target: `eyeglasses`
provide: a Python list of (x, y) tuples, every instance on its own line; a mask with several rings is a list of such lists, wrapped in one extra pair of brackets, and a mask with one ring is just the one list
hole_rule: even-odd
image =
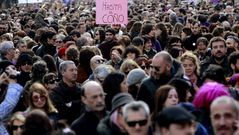
[(104, 59), (99, 59), (94, 62), (97, 64), (102, 64), (106, 62), (106, 60)]
[(127, 125), (130, 127), (135, 127), (137, 123), (138, 124), (140, 125), (138, 126), (145, 126), (147, 124), (148, 120), (146, 118), (146, 120), (132, 121), (127, 121)]
[(39, 100), (43, 101), (46, 100), (46, 96), (43, 95), (39, 96), (36, 95), (32, 97), (33, 102), (39, 102)]
[(12, 125), (12, 130), (18, 130), (18, 128), (23, 129), (24, 125)]
[(151, 64), (150, 68), (154, 68), (155, 69), (153, 70), (160, 71), (160, 67), (152, 66)]

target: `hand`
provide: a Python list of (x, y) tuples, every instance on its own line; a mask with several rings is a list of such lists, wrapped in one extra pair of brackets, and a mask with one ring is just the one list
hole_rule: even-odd
[(10, 83), (16, 83), (16, 78), (19, 73), (15, 68), (15, 67), (11, 65), (7, 67), (5, 71), (6, 75), (7, 75), (7, 79), (6, 80)]
[(237, 120), (236, 119), (234, 123), (235, 131), (233, 135), (239, 135), (239, 121)]

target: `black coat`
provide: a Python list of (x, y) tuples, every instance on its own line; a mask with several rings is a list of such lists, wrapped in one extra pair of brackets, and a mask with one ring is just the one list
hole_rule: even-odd
[(174, 59), (172, 68), (171, 69), (171, 76), (165, 77), (159, 80), (156, 80), (151, 77), (147, 79), (144, 80), (141, 85), (138, 94), (138, 99), (136, 100), (141, 100), (145, 102), (149, 105), (150, 111), (153, 111), (154, 109), (154, 97), (157, 89), (161, 86), (166, 84), (171, 80), (175, 78), (182, 78), (184, 74), (184, 72), (181, 63)]
[(103, 120), (102, 119), (98, 125), (97, 130), (99, 135), (127, 135), (127, 133), (122, 133), (118, 127), (112, 122), (110, 120), (110, 116), (106, 116)]
[[(76, 135), (98, 135), (97, 129), (96, 129), (100, 121), (100, 119), (96, 114), (95, 112), (88, 111), (84, 111), (86, 112), (84, 113), (77, 119), (72, 123), (71, 128), (71, 129), (75, 131)], [(106, 112), (102, 112), (102, 115), (105, 116), (106, 116)]]
[(53, 102), (54, 106), (55, 106), (59, 113), (59, 119), (65, 119), (69, 122), (67, 123), (70, 124), (81, 115), (82, 107), (80, 90), (80, 86), (78, 84), (74, 87), (70, 87), (62, 81), (60, 81), (57, 85), (57, 87), (50, 93), (50, 97)]
[(103, 56), (103, 58), (108, 59), (106, 60), (110, 60), (110, 51), (114, 46), (118, 45), (117, 41), (115, 40), (111, 40), (113, 41), (105, 41), (97, 47), (100, 49)]

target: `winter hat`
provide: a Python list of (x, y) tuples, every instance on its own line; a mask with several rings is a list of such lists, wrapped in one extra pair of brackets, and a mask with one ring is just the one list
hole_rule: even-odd
[(112, 109), (110, 113), (111, 114), (117, 109), (122, 106), (130, 102), (134, 101), (133, 97), (129, 94), (127, 93), (119, 93), (113, 97), (112, 104)]
[(131, 70), (127, 76), (127, 78), (126, 82), (128, 85), (129, 86), (139, 83), (141, 83), (142, 80), (148, 77), (144, 70), (140, 69), (141, 68), (138, 68)]
[(116, 33), (116, 31), (114, 29), (110, 28), (108, 28), (105, 33), (107, 33), (108, 32), (113, 34), (114, 36)]
[[(174, 107), (169, 107), (162, 110), (159, 114), (157, 118), (157, 122), (160, 128), (161, 127), (168, 127), (172, 124), (179, 124), (181, 123), (190, 122), (191, 120), (195, 120), (195, 117), (189, 112), (185, 109), (181, 107), (176, 106)], [(176, 114), (178, 115), (175, 115)]]

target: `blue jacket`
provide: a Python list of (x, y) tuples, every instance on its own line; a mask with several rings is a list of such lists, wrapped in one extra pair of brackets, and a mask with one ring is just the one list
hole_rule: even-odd
[(4, 100), (0, 105), (0, 135), (8, 135), (8, 133), (3, 123), (3, 121), (12, 111), (17, 104), (22, 91), (23, 91), (23, 87), (20, 85), (16, 83), (11, 83), (13, 84), (9, 84), (6, 95)]

